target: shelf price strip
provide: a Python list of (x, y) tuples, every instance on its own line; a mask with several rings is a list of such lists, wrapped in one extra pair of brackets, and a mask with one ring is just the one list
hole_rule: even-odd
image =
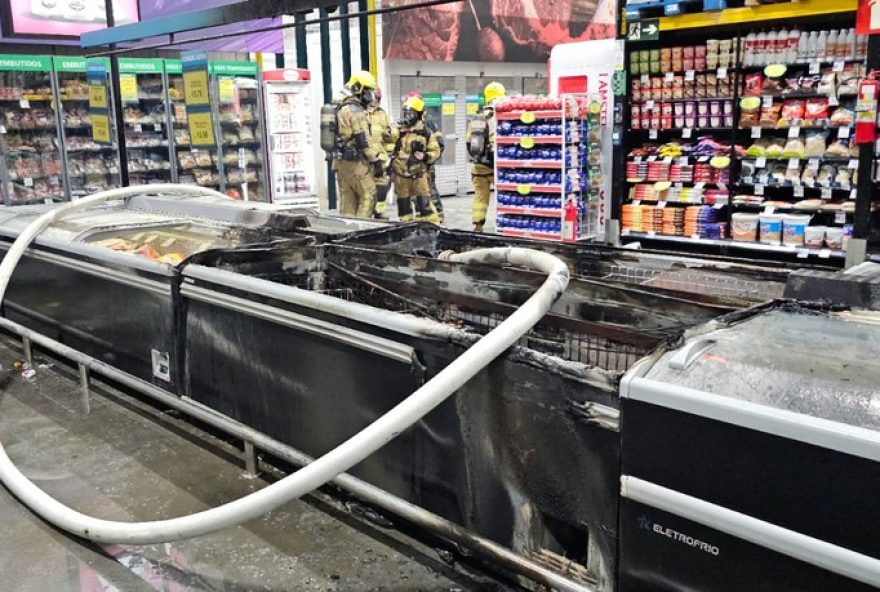
[(214, 147), (216, 143), (214, 129), (214, 123), (210, 103), (208, 65), (207, 54), (203, 52), (193, 52), (182, 55), (182, 67), (184, 83), (184, 92), (187, 121), (192, 147)]

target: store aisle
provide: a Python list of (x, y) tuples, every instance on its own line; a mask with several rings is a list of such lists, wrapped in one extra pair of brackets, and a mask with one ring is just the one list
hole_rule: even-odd
[[(379, 529), (352, 517), (338, 502), (322, 494), (289, 504), (258, 521), (194, 540), (145, 547), (99, 546), (74, 540), (35, 517), (0, 486), (0, 529), (9, 535), (0, 540), (0, 566), (5, 590), (46, 592), (58, 590), (88, 592), (155, 590), (171, 591), (344, 590), (501, 590), (493, 583), (456, 572), (439, 559), (437, 552), (388, 529)], [(13, 460), (46, 491), (84, 512), (111, 519), (142, 520), (181, 515), (228, 501), (267, 484), (264, 480), (246, 480), (230, 448), (218, 440), (201, 438), (189, 425), (113, 390), (113, 401), (93, 395), (91, 415), (82, 414), (76, 381), (59, 375), (56, 368), (37, 367), (37, 376), (28, 382), (10, 368), (19, 355), (0, 344), (0, 436)]]

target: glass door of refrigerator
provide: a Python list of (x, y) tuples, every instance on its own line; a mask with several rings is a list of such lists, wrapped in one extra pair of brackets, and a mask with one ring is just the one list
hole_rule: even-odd
[(3, 141), (3, 164), (5, 171), (3, 190), (4, 203), (8, 205), (60, 202), (65, 199), (64, 176), (60, 149), (61, 145), (54, 95), (53, 81), (50, 58), (44, 58), (49, 67), (44, 71), (0, 71), (0, 124)]
[(267, 124), (269, 136), (268, 146), (270, 157), (270, 175), (272, 187), (272, 200), (277, 203), (313, 206), (318, 205), (314, 179), (315, 167), (310, 121), (311, 109), (307, 83), (294, 83), (265, 82)]
[(218, 190), (221, 186), (221, 177), (219, 163), (218, 152), (217, 148), (193, 148), (187, 125), (187, 116), (184, 98), (184, 85), (182, 73), (178, 72), (179, 62), (168, 60), (166, 66), (168, 85), (168, 101), (171, 110), (170, 117), (176, 162), (178, 182), (184, 184), (193, 184)]
[[(63, 160), (68, 189), (67, 194), (68, 199), (82, 197), (103, 190), (120, 186), (120, 176), (118, 147), (115, 141), (110, 145), (96, 143), (92, 138), (91, 119), (89, 110), (88, 87), (86, 71), (86, 60), (82, 58), (64, 58), (63, 64), (58, 62), (62, 59), (56, 57), (56, 73), (61, 114), (61, 136), (63, 144)], [(111, 138), (115, 138), (115, 126), (111, 115)]]
[(173, 180), (171, 148), (168, 136), (166, 106), (165, 80), (161, 70), (161, 62), (157, 60), (132, 61), (132, 65), (142, 64), (155, 65), (155, 72), (146, 73), (126, 71), (126, 64), (120, 60), (120, 83), (127, 156), (128, 156), (129, 185), (138, 185), (158, 183), (169, 183)]
[(264, 181), (260, 92), (258, 80), (248, 77), (216, 76), (217, 113), (219, 122), (223, 181), (223, 191), (232, 198), (252, 201), (268, 201)]

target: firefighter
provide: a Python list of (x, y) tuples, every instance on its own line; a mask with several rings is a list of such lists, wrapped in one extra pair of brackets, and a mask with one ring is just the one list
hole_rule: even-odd
[(387, 172), (388, 158), (394, 147), (390, 118), (380, 104), (382, 97), (381, 90), (377, 88), (375, 94), (374, 100), (367, 108), (367, 115), (369, 130), (369, 139), (377, 147), (380, 160), (386, 170), (382, 177), (376, 178), (376, 198), (374, 210), (374, 217), (378, 219), (385, 219), (386, 201), (391, 182)]
[(367, 106), (375, 101), (375, 95), (378, 90), (376, 80), (370, 72), (361, 71), (352, 75), (343, 90), (343, 97), (336, 109), (336, 148), (334, 152), (333, 169), (336, 173), (340, 205), (339, 210), (341, 215), (368, 218), (372, 217), (377, 188), (377, 179), (386, 178), (384, 162), (380, 155), (380, 149), (370, 135)]
[(484, 88), (484, 96), (485, 104), (482, 110), (468, 125), (466, 133), (466, 141), (471, 163), (471, 177), (474, 190), (474, 198), (472, 208), (472, 218), (475, 232), (482, 232), (485, 224), (494, 177), (495, 138), (496, 120), (495, 122), (493, 103), (506, 95), (506, 88), (498, 82), (491, 82)]
[(429, 167), (440, 157), (440, 148), (435, 137), (427, 129), (424, 119), (424, 100), (412, 96), (403, 103), (398, 130), (394, 134), (395, 143), (391, 166), (394, 179), (394, 188), (397, 199), (399, 219), (403, 222), (415, 220), (439, 224), (439, 216), (431, 200), (431, 191), (428, 176)]
[[(443, 205), (437, 185), (436, 180), (436, 164), (430, 165), (428, 173), (431, 190), (431, 198), (439, 217), (441, 224), (444, 220)], [(445, 135), (439, 128), (437, 124), (431, 116), (425, 113), (425, 123), (428, 130), (436, 140), (440, 148), (440, 154), (441, 158), (445, 150)], [(413, 91), (407, 94), (407, 98), (414, 97), (423, 100), (423, 96), (417, 92)]]

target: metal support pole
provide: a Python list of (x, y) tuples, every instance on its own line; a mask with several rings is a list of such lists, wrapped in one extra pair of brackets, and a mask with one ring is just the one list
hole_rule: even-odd
[(27, 337), (23, 337), (22, 340), (23, 357), (24, 357), (26, 363), (29, 364), (32, 369), (33, 367), (33, 362), (32, 347), (30, 339)]
[(300, 24), (305, 21), (305, 13), (297, 12), (294, 16), (294, 22), (301, 25), (295, 28), (295, 39), (296, 61), (297, 59), (296, 67), (302, 69), (308, 69), (307, 36), (307, 31), (306, 26)]
[[(319, 11), (321, 20), (320, 25), (321, 65), (323, 88), (323, 95), (324, 103), (330, 103), (333, 97), (332, 92), (331, 59), (329, 23), (326, 19), (328, 14), (324, 8)], [(332, 166), (332, 162), (328, 159), (326, 164), (327, 180), (328, 208), (332, 210), (337, 207), (337, 200), (335, 176)]]
[[(125, 187), (129, 185), (128, 158), (126, 145), (123, 110), (121, 99), (120, 76), (118, 58), (114, 54), (110, 59), (110, 82), (112, 91), (110, 96), (116, 128), (116, 135), (119, 157), (120, 178), (121, 186)], [(113, 9), (113, 2), (105, 2), (107, 28), (115, 27), (115, 21)], [(110, 49), (116, 49), (113, 44)]]
[(358, 0), (358, 12), (361, 13), (358, 17), (359, 37), (360, 62), (362, 70), (371, 70), (370, 53), (370, 29), (368, 16), (365, 14), (367, 10), (367, 0)]
[(259, 474), (258, 471), (256, 454), (254, 446), (252, 442), (248, 440), (244, 440), (244, 449), (243, 453), (245, 462), (245, 471), (244, 476), (249, 479), (253, 479), (257, 478)]
[(84, 413), (89, 415), (90, 411), (90, 380), (88, 367), (81, 363), (78, 364), (80, 380), (81, 394), (81, 400)]
[[(342, 51), (342, 58), (343, 80), (347, 81), (350, 78), (352, 70), (351, 63), (351, 43), (350, 34), (351, 20), (347, 19), (340, 22), (340, 28)], [(340, 16), (349, 15), (349, 7), (347, 2), (343, 2), (339, 7)]]

